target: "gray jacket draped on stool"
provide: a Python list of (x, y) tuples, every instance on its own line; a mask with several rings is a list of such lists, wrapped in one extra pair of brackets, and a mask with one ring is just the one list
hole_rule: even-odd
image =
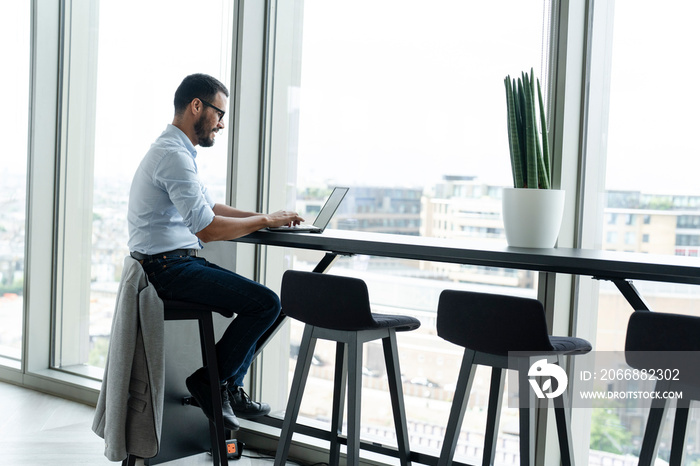
[(95, 433), (105, 439), (105, 456), (112, 461), (122, 461), (129, 453), (142, 458), (150, 458), (158, 453), (161, 432), (164, 391), (164, 355), (163, 351), (164, 333), (163, 304), (139, 263), (128, 255), (125, 260), (112, 325), (109, 350), (101, 389), (92, 428)]

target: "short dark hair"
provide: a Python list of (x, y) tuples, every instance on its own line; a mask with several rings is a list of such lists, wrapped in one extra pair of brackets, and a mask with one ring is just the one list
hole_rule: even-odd
[(187, 76), (178, 87), (175, 93), (174, 100), (174, 105), (176, 114), (182, 113), (193, 99), (198, 98), (210, 102), (213, 100), (217, 93), (222, 92), (229, 98), (229, 92), (225, 85), (215, 78), (206, 74), (198, 73)]

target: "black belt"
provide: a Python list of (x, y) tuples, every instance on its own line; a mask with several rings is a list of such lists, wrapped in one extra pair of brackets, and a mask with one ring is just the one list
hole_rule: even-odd
[(131, 257), (139, 261), (144, 260), (157, 259), (162, 258), (184, 256), (190, 256), (197, 257), (199, 249), (177, 249), (170, 251), (164, 252), (152, 255), (147, 255), (134, 251), (130, 252)]

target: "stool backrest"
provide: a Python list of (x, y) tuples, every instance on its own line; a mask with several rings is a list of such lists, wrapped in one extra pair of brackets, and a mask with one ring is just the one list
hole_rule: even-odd
[(377, 325), (371, 314), (368, 289), (365, 282), (359, 279), (319, 273), (288, 270), (283, 274), (281, 293), (282, 312), (288, 316), (308, 324), (321, 327), (340, 330), (356, 330), (372, 328)]
[(630, 317), (628, 324), (625, 346), (625, 351), (700, 351), (700, 317), (686, 315), (645, 311), (635, 311)]
[(495, 294), (450, 290), (444, 290), (440, 296), (437, 317), (437, 333), (443, 339), (472, 350), (493, 354), (505, 355), (510, 351), (550, 351), (554, 349), (549, 339), (544, 309), (541, 303), (534, 299)]
[(679, 380), (690, 385), (700, 386), (700, 317), (668, 313), (644, 311), (634, 311), (629, 319), (625, 344), (625, 354), (627, 362), (631, 367), (639, 369), (665, 369), (678, 370), (680, 374)]

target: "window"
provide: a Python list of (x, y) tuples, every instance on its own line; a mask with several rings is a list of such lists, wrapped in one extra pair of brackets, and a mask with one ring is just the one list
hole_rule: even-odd
[[(700, 33), (693, 25), (693, 18), (700, 14), (700, 5), (676, 0), (665, 3), (662, 9), (653, 0), (639, 2), (617, 2), (609, 4), (607, 22), (613, 18), (612, 35), (608, 40), (611, 68), (609, 74), (609, 105), (601, 118), (608, 119), (606, 175), (607, 207), (599, 221), (607, 223), (618, 213), (626, 216), (628, 226), (635, 216), (643, 215), (644, 231), (641, 242), (637, 242), (636, 233), (624, 232), (624, 244), (613, 242), (609, 236), (603, 236), (606, 247), (664, 254), (691, 254), (692, 235), (679, 235), (679, 230), (691, 228), (693, 218), (698, 218), (698, 204), (694, 201), (700, 193), (695, 173), (700, 169), (700, 162), (694, 154), (694, 129), (700, 125), (700, 115), (690, 110), (700, 103), (698, 94), (684, 92), (683, 83), (686, 76), (696, 74), (696, 64), (686, 59), (693, 54), (700, 37)], [(595, 463), (592, 455), (589, 464), (610, 464), (624, 461), (625, 455), (638, 455), (648, 410), (614, 405), (594, 410), (590, 449), (598, 451)], [(598, 300), (598, 329), (594, 348), (600, 351), (623, 350), (628, 316), (633, 311), (611, 283), (601, 282)], [(654, 311), (700, 315), (700, 287), (635, 281), (635, 285)], [(668, 461), (671, 428), (664, 430), (658, 457)], [(664, 99), (639, 99), (640, 93), (659, 86), (663, 87)], [(700, 441), (697, 432), (689, 432), (688, 445), (698, 445)], [(687, 462), (698, 460), (697, 452), (689, 450)], [(698, 422), (697, 413), (692, 413), (690, 422)], [(671, 142), (665, 137), (670, 131), (674, 136)], [(652, 36), (648, 32), (650, 27), (656, 31)], [(658, 115), (674, 115), (670, 119)], [(640, 74), (640, 63), (645, 71)]]
[(0, 364), (18, 368), (21, 359), (22, 345), (24, 298), (26, 197), (28, 121), (30, 68), (30, 2), (12, 0), (3, 4), (3, 26), (0, 30), (0, 43), (13, 45), (0, 48), (0, 62), (11, 65), (0, 74), (0, 88), (11, 91), (5, 93), (7, 111), (0, 114), (0, 125), (7, 136), (4, 140), (5, 147), (0, 165), (0, 238)]
[(700, 229), (700, 216), (696, 215), (678, 215), (677, 225), (679, 229)]
[[(349, 184), (358, 194), (347, 199), (333, 226), (405, 234), (504, 241), (499, 208), (502, 187), (509, 185), (502, 78), (532, 67), (547, 87), (548, 1), (532, 0), (491, 3), (441, 0), (433, 2), (375, 0), (353, 1), (290, 0), (272, 3), (276, 54), (267, 95), (273, 99), (264, 118), (241, 117), (265, 122), (267, 133), (250, 132), (255, 142), (268, 144), (262, 160), (254, 149), (252, 166), (268, 170), (260, 190), (274, 208), (297, 208), (312, 217), (332, 185)], [(61, 98), (58, 120), (61, 144), (57, 196), (43, 204), (58, 206), (55, 244), (57, 251), (55, 284), (40, 282), (33, 292), (47, 296), (55, 291), (56, 315), (51, 365), (83, 373), (102, 364), (116, 285), (125, 250), (124, 203), (135, 165), (172, 116), (172, 92), (185, 74), (202, 70), (229, 82), (234, 0), (125, 2), (78, 0), (31, 2), (12, 0), (4, 3), (7, 20), (0, 36), (14, 47), (1, 51), (3, 62), (15, 65), (0, 77), (15, 112), (5, 114), (2, 126), (19, 137), (8, 139), (1, 166), (0, 251), (9, 244), (12, 254), (22, 254), (27, 166), (25, 142), (30, 58), (30, 8), (48, 10), (52, 26), (66, 13)], [(596, 11), (615, 21), (606, 42), (613, 66), (603, 79), (591, 80), (591, 94), (603, 88), (604, 111), (590, 112), (588, 124), (606, 143), (599, 155), (588, 146), (587, 158), (608, 158), (596, 175), (585, 177), (584, 198), (603, 199), (591, 186), (605, 178), (606, 199), (596, 219), (578, 218), (584, 229), (595, 223), (595, 240), (610, 249), (625, 249), (623, 216), (643, 215), (642, 248), (655, 253), (699, 256), (695, 232), (700, 226), (700, 194), (694, 177), (700, 167), (692, 136), (699, 125), (696, 94), (685, 92), (684, 79), (695, 74), (693, 58), (699, 37), (692, 19), (698, 17), (697, 4), (672, 0), (663, 4), (645, 2), (596, 2)], [(333, 272), (356, 275), (367, 280), (376, 306), (382, 311), (410, 313), (423, 320), (422, 332), (403, 339), (401, 353), (409, 402), (432, 407), (408, 413), (420, 427), (445, 426), (459, 355), (450, 345), (423, 351), (421, 336), (434, 343), (434, 311), (438, 293), (444, 286), (479, 287), (533, 296), (538, 276), (519, 271), (403, 262), (356, 256), (338, 263)], [(25, 257), (10, 265), (4, 254), (0, 258), (0, 364), (17, 365), (22, 346), (34, 333), (46, 341), (47, 321), (23, 336), (22, 310), (27, 310), (21, 291)], [(596, 434), (590, 445), (604, 464), (613, 464), (624, 454), (637, 454), (645, 413), (616, 407), (592, 415)], [(596, 349), (619, 349), (630, 310), (610, 283), (599, 283)], [(637, 286), (653, 308), (700, 315), (698, 288), (638, 282)], [(202, 176), (217, 198), (224, 196), (226, 140), (220, 141), (199, 160)], [(309, 268), (318, 258), (290, 250), (283, 256), (270, 249), (262, 266), (269, 284), (285, 267)], [(303, 406), (308, 422), (323, 422), (325, 401)], [(194, 17), (207, 41), (205, 47), (182, 32)], [(316, 388), (324, 383), (325, 348), (317, 356)], [(287, 393), (283, 374), (280, 386), (274, 409), (283, 409)], [(478, 422), (483, 401), (477, 395), (468, 415)], [(585, 33), (573, 34), (568, 52), (574, 54)], [(281, 365), (274, 368), (275, 377), (291, 368), (286, 352)], [(642, 99), (649, 89), (662, 91), (664, 99)], [(409, 382), (425, 378), (439, 385), (426, 388)], [(367, 374), (378, 365), (368, 350)], [(389, 417), (378, 411), (377, 419), (362, 419), (374, 425)], [(298, 329), (292, 326), (283, 338), (298, 338)], [(411, 444), (434, 453), (439, 445)], [(51, 269), (51, 253), (32, 255), (48, 257), (44, 270)], [(407, 364), (421, 354), (424, 365)], [(468, 461), (479, 452), (457, 454)], [(510, 31), (518, 40), (506, 44)], [(42, 350), (35, 359), (49, 359)], [(696, 447), (688, 461), (697, 461)], [(419, 354), (409, 348), (418, 341)], [(577, 79), (566, 79), (568, 89)]]
[[(475, 2), (443, 0), (426, 5), (419, 1), (341, 1), (305, 0), (294, 7), (278, 4), (273, 113), (271, 150), (273, 177), (296, 188), (286, 195), (296, 200), (296, 209), (312, 220), (314, 209), (336, 184), (351, 187), (330, 228), (352, 229), (384, 233), (471, 239), (505, 244), (500, 211), (502, 187), (512, 185), (506, 129), (504, 77), (532, 68), (541, 79), (547, 69), (542, 50), (546, 51), (549, 3), (541, 1)], [(441, 446), (428, 433), (445, 426), (463, 352), (435, 336), (435, 313), (439, 292), (446, 288), (486, 288), (498, 292), (535, 296), (533, 273), (486, 271), (482, 268), (366, 257), (339, 259), (331, 273), (360, 277), (367, 282), (376, 311), (416, 315), (423, 323), (421, 330), (398, 335), (408, 414), (413, 426), (412, 448), (436, 453)], [(379, 376), (364, 378), (362, 422), (366, 438), (389, 444), (393, 427), (386, 425), (388, 401), (381, 351), (369, 344), (365, 362), (366, 371)], [(321, 423), (330, 418), (329, 382), (332, 373), (333, 345), (318, 348), (318, 359), (326, 364), (314, 366), (301, 410), (310, 423)], [(317, 259), (306, 253), (291, 251), (272, 268), (311, 269)], [(485, 414), (477, 409), (488, 388), (487, 376), (480, 376), (469, 415), (480, 419)], [(512, 426), (517, 411), (505, 409), (501, 426)], [(291, 323), (291, 344), (300, 340), (302, 326)], [(474, 459), (472, 450), (458, 452), (457, 457)], [(505, 442), (517, 442), (516, 436), (503, 432)], [(288, 369), (290, 377), (295, 364), (290, 359)]]
[(677, 237), (676, 244), (679, 246), (700, 246), (700, 235), (678, 235)]
[[(67, 123), (63, 136), (63, 170), (60, 175), (58, 243), (62, 246), (58, 270), (56, 332), (53, 365), (100, 378), (106, 354), (116, 293), (124, 258), (128, 254), (126, 216), (130, 183), (136, 167), (151, 144), (173, 119), (173, 94), (184, 76), (198, 71), (210, 74), (229, 83), (232, 40), (233, 0), (213, 0), (205, 2), (169, 1), (108, 1), (74, 0), (69, 2), (71, 19), (66, 52), (63, 121)], [(200, 175), (215, 199), (225, 199), (228, 136), (225, 132), (218, 137), (216, 146), (200, 153), (197, 159)], [(187, 32), (195, 23), (200, 33), (195, 39)]]

